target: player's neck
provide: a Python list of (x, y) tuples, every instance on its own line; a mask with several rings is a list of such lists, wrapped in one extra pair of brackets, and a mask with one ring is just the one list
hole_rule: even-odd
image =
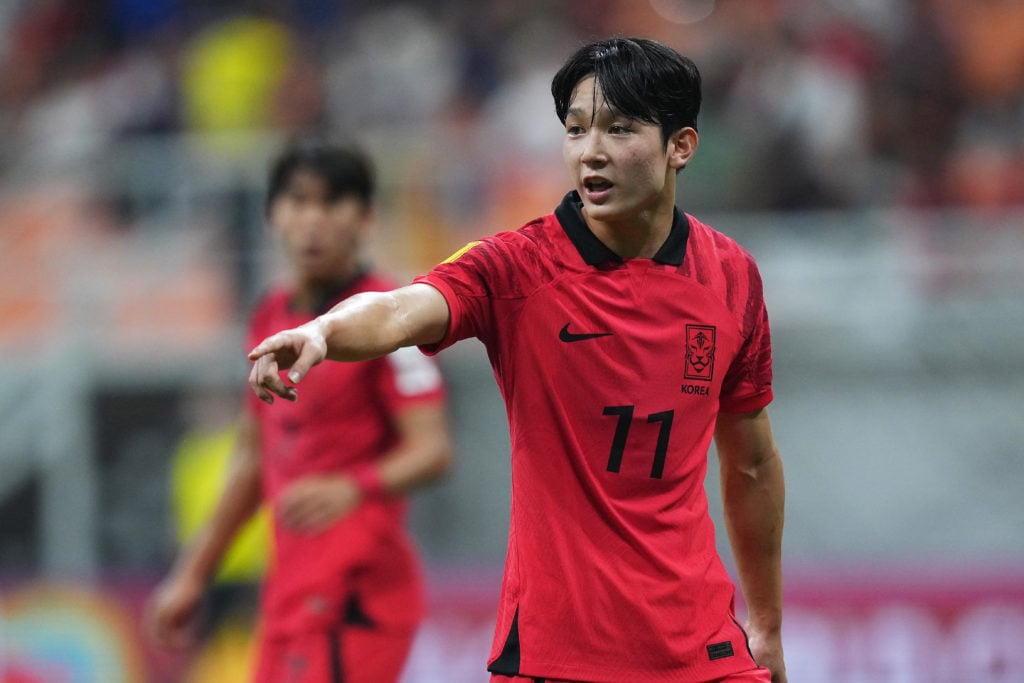
[(318, 278), (302, 279), (297, 281), (293, 290), (290, 302), (293, 311), (317, 315), (325, 312), (332, 302), (338, 298), (357, 280), (366, 272), (364, 267), (357, 267), (331, 278)]
[(613, 252), (623, 259), (640, 258), (653, 258), (668, 238), (672, 227), (674, 212), (674, 205), (670, 205), (666, 211), (660, 208), (649, 211), (643, 211), (625, 220), (600, 221), (590, 218), (584, 208), (583, 216), (594, 235)]

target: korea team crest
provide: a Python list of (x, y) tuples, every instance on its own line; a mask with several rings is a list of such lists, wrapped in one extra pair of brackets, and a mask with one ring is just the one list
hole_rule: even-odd
[(686, 329), (686, 348), (684, 374), (685, 379), (690, 380), (711, 381), (713, 377), (716, 343), (716, 327), (708, 325), (687, 324)]

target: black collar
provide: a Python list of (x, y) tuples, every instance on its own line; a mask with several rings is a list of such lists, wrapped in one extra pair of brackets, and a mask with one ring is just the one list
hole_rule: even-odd
[[(336, 304), (349, 289), (353, 287), (369, 273), (369, 268), (361, 264), (357, 271), (347, 279), (327, 284), (317, 293), (313, 303), (312, 312), (318, 315), (324, 314)], [(289, 302), (289, 310), (294, 313), (299, 312), (295, 304), (293, 294)]]
[[(584, 261), (589, 265), (598, 265), (609, 262), (620, 262), (624, 260), (596, 237), (587, 225), (582, 215), (582, 201), (575, 190), (566, 194), (559, 206), (555, 210), (556, 217)], [(654, 261), (665, 264), (678, 266), (682, 264), (686, 250), (690, 227), (688, 218), (678, 208), (674, 208), (673, 220), (669, 236), (653, 257)]]

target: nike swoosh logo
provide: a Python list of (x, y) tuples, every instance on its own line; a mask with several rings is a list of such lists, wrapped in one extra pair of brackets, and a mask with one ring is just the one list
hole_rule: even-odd
[(559, 339), (563, 342), (575, 342), (612, 335), (613, 333), (609, 332), (591, 333), (573, 333), (569, 331), (569, 323), (568, 323), (559, 331)]

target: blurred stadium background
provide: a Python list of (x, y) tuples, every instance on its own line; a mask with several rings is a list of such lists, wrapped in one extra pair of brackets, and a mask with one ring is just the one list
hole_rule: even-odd
[[(1024, 681), (1024, 174), (1024, 3), (1015, 0), (271, 0), (2, 0), (0, 14), (0, 365), (6, 386), (0, 404), (0, 683), (234, 681), (244, 669), (249, 623), (245, 610), (212, 626), (194, 652), (155, 652), (139, 634), (139, 605), (170, 562), (187, 516), (215, 479), (215, 467), (187, 467), (223, 452), (246, 367), (241, 341), (246, 310), (280, 266), (262, 221), (263, 178), (269, 155), (294, 131), (325, 125), (361, 140), (381, 165), (382, 211), (372, 250), (378, 265), (407, 280), (471, 239), (549, 212), (567, 188), (547, 83), (558, 64), (584, 39), (615, 33), (657, 37), (695, 58), (706, 78), (700, 152), (681, 178), (681, 206), (746, 244), (762, 265), (775, 339), (777, 398), (771, 411), (788, 478), (786, 643), (791, 679), (797, 683), (975, 683)], [(505, 543), (508, 499), (507, 438), (502, 408), (480, 344), (465, 341), (441, 357), (452, 388), (458, 465), (442, 484), (415, 497), (411, 525), (430, 565), (432, 614), (415, 648), (409, 681), (482, 681)], [(223, 579), (247, 605), (259, 570), (258, 544)], [(716, 516), (719, 503), (713, 461), (708, 486)]]

